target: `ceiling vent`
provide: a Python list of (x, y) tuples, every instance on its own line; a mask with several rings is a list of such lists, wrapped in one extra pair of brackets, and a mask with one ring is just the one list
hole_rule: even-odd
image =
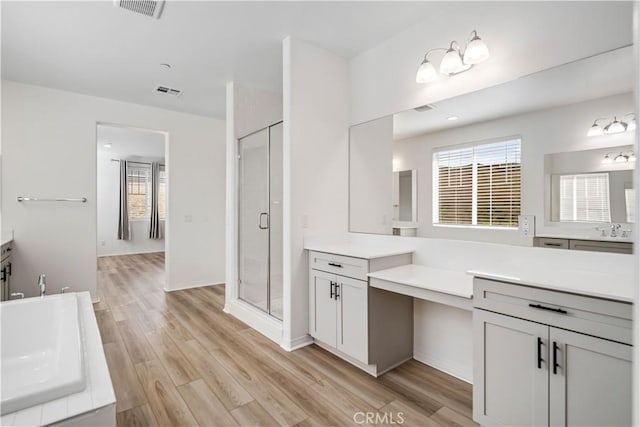
[(160, 85), (155, 88), (154, 92), (168, 96), (177, 97), (182, 96), (180, 95), (184, 92), (182, 90), (165, 86)]
[(429, 111), (435, 109), (434, 105), (426, 104), (415, 108), (414, 109), (415, 111), (420, 112)]
[(113, 0), (114, 6), (125, 9), (140, 14), (157, 19), (159, 19), (162, 13), (165, 1), (166, 0)]

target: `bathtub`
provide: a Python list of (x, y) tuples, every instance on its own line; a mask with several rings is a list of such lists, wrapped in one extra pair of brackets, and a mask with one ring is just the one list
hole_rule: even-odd
[(83, 342), (77, 294), (69, 293), (43, 297), (29, 298), (4, 302), (0, 306), (1, 340), (1, 374), (0, 415), (6, 414), (46, 402), (84, 390), (86, 385)]

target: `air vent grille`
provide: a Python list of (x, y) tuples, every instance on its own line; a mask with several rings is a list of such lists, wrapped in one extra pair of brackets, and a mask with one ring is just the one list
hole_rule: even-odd
[(160, 85), (155, 88), (154, 92), (168, 96), (178, 97), (182, 94), (182, 90), (165, 86)]
[(432, 110), (435, 108), (434, 106), (429, 104), (427, 104), (414, 108), (415, 111), (422, 112)]
[(114, 6), (125, 9), (140, 14), (158, 19), (159, 19), (163, 9), (165, 0), (114, 0)]

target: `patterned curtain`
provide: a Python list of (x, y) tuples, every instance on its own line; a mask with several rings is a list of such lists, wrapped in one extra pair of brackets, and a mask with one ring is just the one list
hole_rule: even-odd
[(118, 240), (131, 240), (131, 234), (129, 221), (128, 202), (128, 163), (124, 160), (120, 160), (119, 164), (120, 166), (119, 207), (118, 237)]
[(160, 220), (159, 205), (160, 172), (160, 165), (157, 161), (152, 163), (151, 178), (151, 210), (149, 232), (149, 239), (164, 239), (164, 234), (163, 225)]

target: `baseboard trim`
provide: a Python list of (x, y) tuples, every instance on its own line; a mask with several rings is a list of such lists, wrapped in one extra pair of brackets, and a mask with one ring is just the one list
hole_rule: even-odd
[(171, 292), (177, 291), (194, 288), (212, 286), (224, 285), (224, 282), (211, 283), (211, 282), (204, 283), (200, 282), (192, 282), (194, 283), (190, 283), (182, 285), (178, 287), (172, 288), (163, 287), (163, 290), (168, 293)]
[(470, 384), (473, 384), (473, 371), (471, 366), (466, 366), (449, 362), (441, 359), (436, 358), (425, 353), (418, 352), (414, 352), (413, 358), (418, 361), (436, 369)]
[(165, 250), (150, 250), (146, 251), (126, 252), (122, 252), (107, 254), (98, 255), (97, 258), (109, 257), (116, 256), (137, 255), (145, 254), (160, 253), (164, 253), (167, 251)]
[(223, 311), (228, 314), (232, 315), (252, 328), (277, 344), (281, 346), (282, 340), (282, 322), (270, 316), (266, 313), (241, 300), (238, 299), (227, 302), (224, 307)]
[(283, 340), (280, 346), (285, 350), (289, 352), (294, 351), (307, 346), (313, 344), (314, 340), (310, 335), (306, 335), (299, 337), (286, 342)]

